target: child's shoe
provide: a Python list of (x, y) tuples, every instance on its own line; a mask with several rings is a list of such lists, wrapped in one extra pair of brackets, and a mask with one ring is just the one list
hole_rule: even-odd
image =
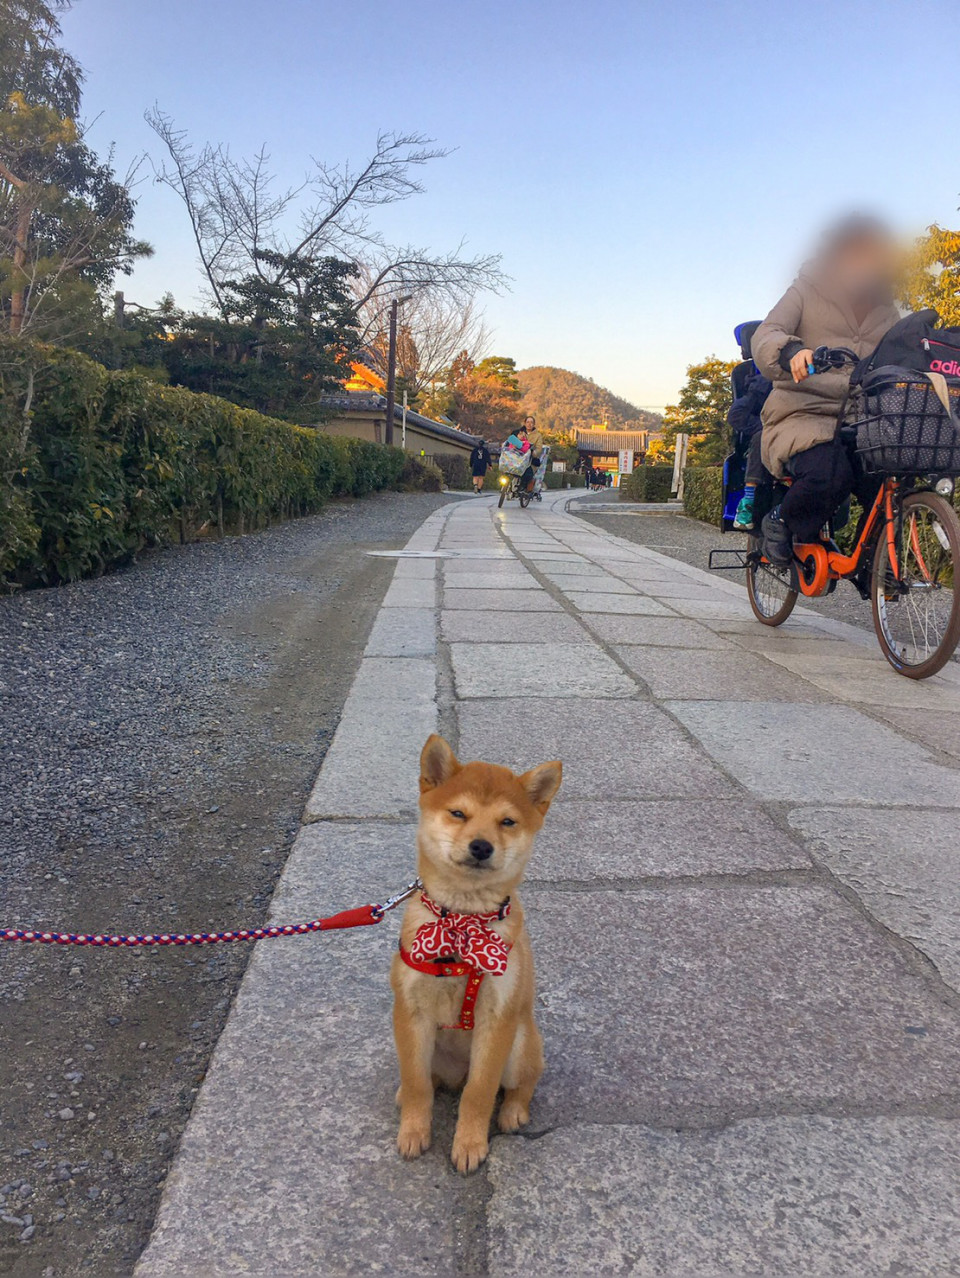
[(754, 519), (754, 502), (752, 497), (744, 496), (739, 502), (733, 523), (734, 530), (743, 531), (751, 531), (755, 528)]

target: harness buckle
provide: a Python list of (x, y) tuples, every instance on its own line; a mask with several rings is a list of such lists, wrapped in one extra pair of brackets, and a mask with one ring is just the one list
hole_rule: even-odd
[(403, 903), (423, 887), (422, 883), (418, 877), (406, 887), (390, 897), (381, 905), (373, 907), (377, 917), (380, 918)]

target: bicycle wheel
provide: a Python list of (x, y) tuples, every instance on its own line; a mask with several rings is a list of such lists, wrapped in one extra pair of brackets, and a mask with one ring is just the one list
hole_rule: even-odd
[(526, 509), (529, 505), (532, 498), (532, 494), (526, 491), (521, 491), (519, 495), (519, 501), (522, 509)]
[(749, 556), (746, 570), (748, 597), (755, 616), (763, 625), (775, 627), (786, 621), (795, 606), (798, 596), (797, 564), (793, 562), (787, 567), (781, 567), (760, 560), (761, 543), (758, 538), (749, 538)]
[(502, 508), (506, 499), (510, 485), (508, 484), (501, 486), (498, 504), (498, 506)]
[(954, 588), (960, 562), (960, 521), (950, 502), (934, 492), (912, 492), (902, 500), (894, 541), (898, 571), (893, 571), (885, 528), (881, 529), (874, 555), (871, 588), (872, 609), (875, 628), (884, 656), (897, 671), (908, 678), (921, 679), (938, 672), (952, 656), (960, 638), (960, 596)]

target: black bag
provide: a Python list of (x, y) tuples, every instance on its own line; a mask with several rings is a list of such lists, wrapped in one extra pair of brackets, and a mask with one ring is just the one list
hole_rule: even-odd
[[(857, 410), (857, 452), (866, 473), (900, 475), (919, 474), (960, 475), (960, 378), (946, 378), (939, 382), (939, 392), (933, 381), (909, 367), (882, 366), (868, 373), (855, 393), (854, 402)], [(948, 409), (940, 397), (945, 383)]]
[(896, 323), (881, 340), (871, 354), (860, 361), (851, 376), (851, 386), (859, 386), (876, 371), (888, 366), (924, 373), (929, 372), (940, 373), (960, 384), (960, 327), (938, 327), (939, 315), (934, 309), (928, 309), (907, 316)]

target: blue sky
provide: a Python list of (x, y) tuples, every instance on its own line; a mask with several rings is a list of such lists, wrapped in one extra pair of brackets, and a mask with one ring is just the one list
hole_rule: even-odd
[[(513, 289), (486, 303), (495, 353), (575, 369), (642, 405), (663, 405), (675, 398), (687, 364), (711, 353), (732, 357), (734, 322), (764, 315), (788, 283), (819, 225), (840, 210), (881, 210), (906, 231), (959, 222), (960, 150), (952, 120), (960, 14), (956, 0), (802, 5), (725, 1), (489, 0), (485, 3), (288, 0), (79, 0), (64, 22), (66, 43), (88, 69), (84, 116), (99, 116), (90, 139), (100, 151), (115, 141), (118, 168), (157, 145), (142, 112), (156, 101), (199, 141), (227, 142), (237, 154), (266, 143), (280, 179), (301, 179), (311, 157), (362, 160), (380, 128), (422, 131), (457, 151), (426, 171), (427, 194), (391, 211), (383, 226), (393, 236), (443, 249), (465, 239), (473, 252), (501, 251)], [(200, 282), (184, 216), (173, 195), (147, 181), (141, 186), (137, 232), (155, 245), (156, 256), (123, 285), (132, 299), (147, 304), (169, 289), (181, 304), (194, 301)]]

